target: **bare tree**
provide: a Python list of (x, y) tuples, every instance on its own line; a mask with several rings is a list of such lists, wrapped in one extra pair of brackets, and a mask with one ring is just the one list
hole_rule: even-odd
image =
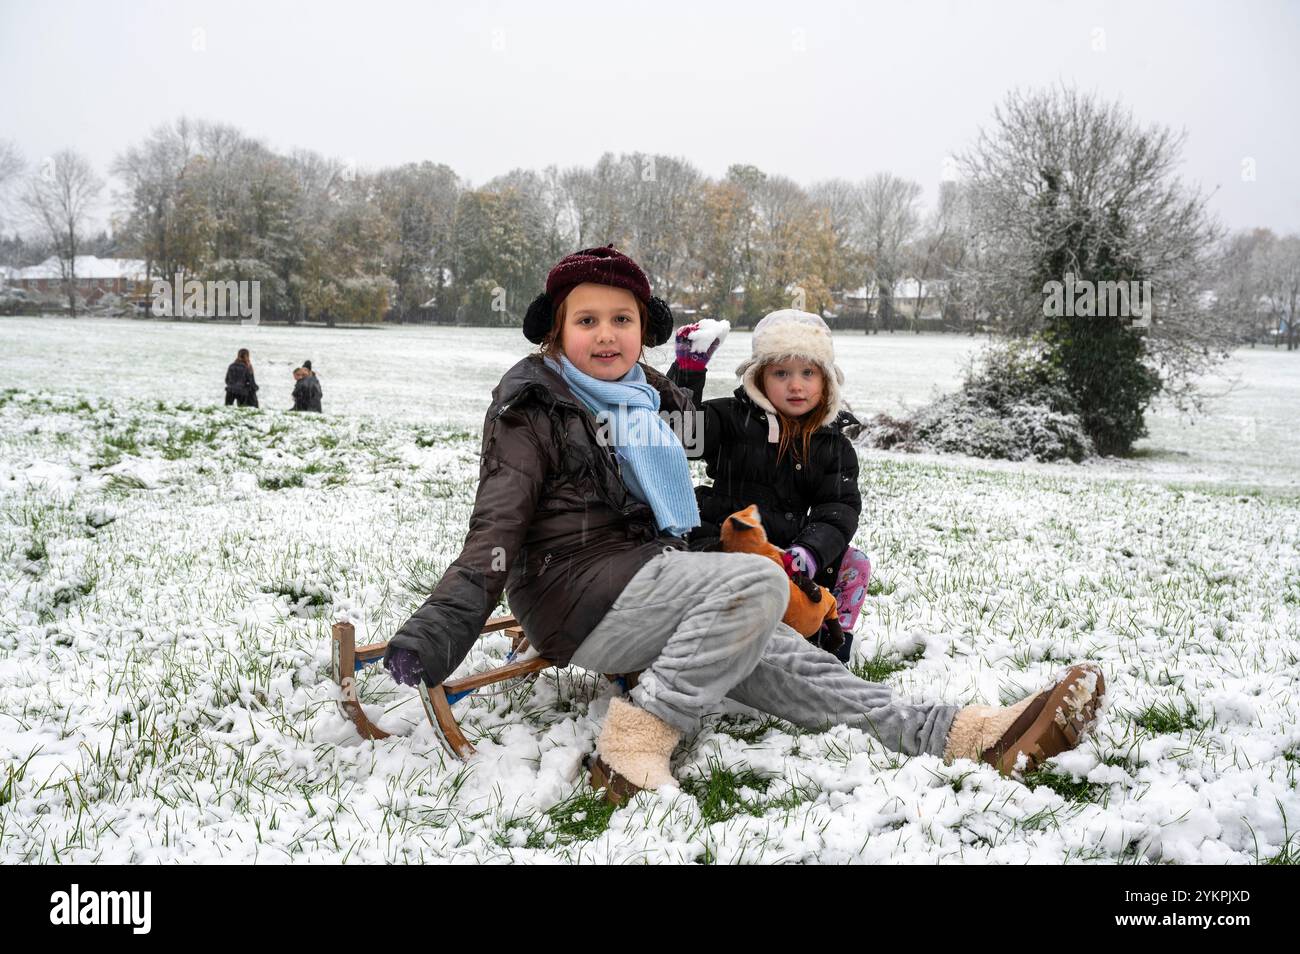
[(921, 222), (917, 204), (922, 190), (918, 184), (889, 173), (878, 173), (859, 186), (858, 224), (859, 240), (865, 256), (868, 285), (876, 287), (878, 298), (876, 318), (892, 333), (894, 308), (892, 299), (894, 285), (902, 275), (904, 246), (915, 236)]
[(917, 280), (917, 295), (912, 316), (913, 330), (920, 331), (917, 322), (923, 314), (928, 300), (937, 287), (941, 314), (946, 315), (950, 310), (949, 304), (953, 297), (948, 288), (954, 274), (964, 261), (968, 246), (969, 206), (966, 195), (957, 182), (942, 182), (935, 208), (926, 217), (917, 237), (905, 250), (904, 258), (908, 272)]
[(181, 243), (178, 239), (178, 211), (185, 173), (197, 150), (197, 130), (191, 121), (181, 118), (175, 122), (159, 126), (141, 145), (130, 147), (113, 162), (112, 171), (126, 186), (126, 191), (115, 196), (120, 214), (120, 231), (124, 239), (146, 261), (146, 275), (159, 274), (169, 279), (189, 263), (183, 260)]
[(851, 182), (840, 179), (818, 181), (808, 189), (809, 200), (818, 217), (817, 267), (831, 293), (842, 292), (857, 288), (862, 282), (864, 258), (857, 242), (856, 219), (858, 192)]
[(74, 318), (77, 312), (76, 279), (76, 259), (90, 213), (104, 185), (84, 156), (71, 150), (63, 150), (46, 160), (36, 174), (31, 177), (22, 201), (34, 223), (50, 239), (58, 259), (71, 314)]
[(1210, 277), (1212, 288), (1212, 306), (1217, 320), (1237, 338), (1247, 340), (1254, 347), (1267, 321), (1266, 308), (1264, 304), (1262, 256), (1278, 240), (1270, 229), (1256, 228), (1235, 233), (1225, 239), (1215, 259), (1214, 268)]
[[(6, 212), (8, 195), (11, 187), (17, 182), (25, 167), (25, 162), (18, 148), (13, 142), (6, 140), (0, 140), (0, 216)], [(0, 217), (0, 226), (4, 220)]]
[(1300, 236), (1289, 235), (1266, 245), (1257, 257), (1258, 285), (1273, 326), (1272, 333), (1275, 346), (1284, 338), (1289, 352), (1297, 348), (1297, 307), (1300, 303)]

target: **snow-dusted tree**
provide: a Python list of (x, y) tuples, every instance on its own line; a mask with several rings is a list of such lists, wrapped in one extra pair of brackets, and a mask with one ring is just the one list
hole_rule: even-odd
[(671, 302), (689, 281), (688, 264), (691, 255), (690, 242), (694, 236), (688, 225), (693, 208), (699, 197), (701, 173), (685, 160), (668, 156), (634, 153), (621, 159), (619, 166), (625, 177), (626, 187), (623, 195), (627, 210), (624, 218), (630, 225), (631, 238), (629, 251), (646, 270), (656, 294)]
[[(1156, 391), (1163, 389), (1181, 405), (1195, 402), (1194, 378), (1225, 353), (1231, 337), (1206, 307), (1203, 284), (1220, 231), (1206, 211), (1206, 198), (1174, 176), (1185, 137), (1160, 126), (1140, 127), (1125, 108), (1073, 89), (1064, 87), (1010, 94), (958, 163), (970, 189), (978, 257), (964, 272), (1004, 329), (1043, 335), (1051, 361), (1065, 370), (1091, 437), (1101, 453), (1123, 453), (1143, 432), (1143, 411)], [(1066, 283), (1067, 275), (1084, 282), (1150, 282), (1153, 304), (1149, 329), (1132, 328), (1136, 315), (1045, 318), (1046, 282)]]
[(75, 317), (77, 312), (76, 277), (75, 261), (84, 235), (84, 230), (104, 185), (84, 156), (72, 150), (62, 150), (44, 161), (29, 180), (21, 198), (32, 222), (51, 243), (57, 256), (71, 316)]
[(537, 210), (517, 187), (507, 186), (498, 191), (482, 189), (462, 192), (457, 205), (455, 228), (455, 290), (458, 300), (455, 316), (458, 324), (486, 323), (521, 324), (528, 304), (545, 281), (546, 272), (553, 263), (548, 259), (541, 229), (537, 227)]
[(423, 313), (422, 306), (429, 304), (435, 316), (445, 311), (452, 312), (455, 306), (447, 301), (454, 253), (452, 246), (456, 204), (463, 187), (455, 173), (446, 165), (423, 162), (383, 170), (375, 176), (376, 198), (390, 223), (391, 247), (385, 255), (389, 274), (396, 284), (393, 306), (399, 320), (407, 320)]
[(566, 243), (560, 254), (579, 248), (612, 243), (638, 261), (646, 271), (657, 295), (673, 300), (682, 287), (690, 283), (698, 233), (693, 226), (697, 223), (703, 178), (694, 166), (679, 158), (638, 152), (627, 154), (605, 153), (592, 169), (574, 168), (555, 175), (550, 204), (556, 215), (552, 234), (563, 238)]

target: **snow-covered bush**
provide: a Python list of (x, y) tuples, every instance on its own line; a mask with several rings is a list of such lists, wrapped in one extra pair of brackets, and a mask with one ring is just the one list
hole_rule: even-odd
[(973, 456), (1014, 460), (1080, 460), (1095, 453), (1060, 372), (1047, 361), (1041, 348), (1031, 344), (1013, 343), (994, 346), (983, 353), (979, 364), (969, 369), (962, 387), (902, 420), (879, 414), (864, 428), (865, 440), (873, 446), (967, 454)]

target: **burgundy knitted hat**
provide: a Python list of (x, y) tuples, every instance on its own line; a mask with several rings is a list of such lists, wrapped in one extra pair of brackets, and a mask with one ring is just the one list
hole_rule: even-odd
[(651, 346), (658, 346), (669, 339), (673, 326), (672, 314), (666, 302), (650, 294), (649, 280), (639, 265), (629, 257), (619, 252), (611, 245), (584, 249), (563, 258), (548, 274), (545, 291), (530, 304), (524, 319), (524, 334), (532, 343), (541, 344), (553, 327), (555, 312), (573, 288), (584, 283), (602, 284), (627, 290), (647, 307)]

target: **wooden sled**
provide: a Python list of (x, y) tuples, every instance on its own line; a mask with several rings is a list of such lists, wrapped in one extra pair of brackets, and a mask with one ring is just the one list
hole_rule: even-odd
[[(523, 659), (529, 645), (521, 627), (512, 615), (490, 618), (483, 629), (484, 634), (503, 630), (512, 637), (512, 649), (505, 664), (487, 671), (448, 681), (433, 687), (421, 684), (420, 695), (427, 716), (444, 748), (454, 757), (464, 760), (475, 754), (474, 746), (465, 738), (451, 709), (454, 703), (484, 687), (506, 681), (531, 678), (553, 664), (539, 656)], [(364, 668), (381, 661), (387, 648), (386, 642), (356, 647), (354, 625), (339, 621), (332, 627), (332, 676), (342, 690), (340, 709), (343, 715), (352, 722), (363, 739), (374, 740), (386, 738), (390, 735), (371, 722), (364, 711), (357, 693), (355, 674)]]

